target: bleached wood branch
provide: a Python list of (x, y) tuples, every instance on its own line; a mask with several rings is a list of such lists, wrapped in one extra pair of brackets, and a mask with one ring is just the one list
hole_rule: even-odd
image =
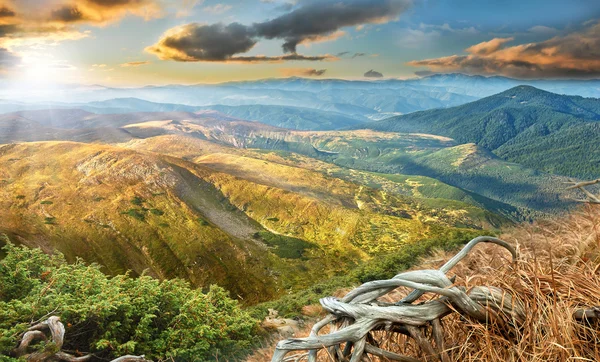
[(596, 179), (596, 180), (577, 182), (573, 180), (568, 180), (570, 181), (566, 183), (572, 185), (568, 187), (567, 186), (566, 190), (576, 189), (580, 189), (588, 198), (584, 200), (576, 200), (574, 201), (596, 204), (600, 204), (600, 197), (595, 195), (584, 187), (600, 183), (600, 179)]
[[(17, 358), (26, 357), (28, 362), (64, 361), (69, 362), (85, 362), (92, 358), (91, 354), (80, 356), (75, 356), (61, 350), (64, 343), (65, 327), (58, 316), (50, 316), (45, 320), (30, 327), (22, 336), (18, 346), (13, 352)], [(41, 340), (45, 341), (49, 339), (46, 332), (50, 332), (50, 338), (54, 344), (54, 348), (27, 354), (27, 350), (34, 341)], [(139, 356), (129, 355), (124, 355), (113, 360), (110, 362), (152, 362), (146, 359), (144, 355)]]
[[(341, 299), (330, 297), (323, 298), (319, 301), (329, 315), (314, 325), (309, 336), (305, 338), (291, 338), (278, 343), (271, 362), (279, 362), (291, 360), (285, 358), (288, 352), (301, 350), (308, 351), (308, 362), (316, 361), (318, 349), (327, 349), (330, 357), (334, 362), (341, 361), (359, 362), (367, 355), (372, 355), (403, 362), (418, 362), (415, 358), (387, 351), (368, 342), (374, 341), (371, 332), (382, 329), (404, 334), (413, 339), (427, 358), (448, 362), (449, 356), (445, 349), (443, 330), (441, 322), (442, 318), (452, 313), (458, 313), (470, 319), (483, 323), (492, 323), (506, 328), (519, 327), (525, 320), (525, 309), (517, 296), (511, 295), (499, 288), (482, 286), (473, 288), (467, 293), (465, 289), (456, 285), (445, 275), (471, 251), (474, 246), (483, 242), (496, 244), (508, 250), (511, 254), (513, 262), (517, 259), (516, 250), (509, 244), (497, 238), (484, 236), (473, 239), (459, 252), (438, 270), (421, 270), (399, 273), (391, 279), (368, 282), (354, 289)], [(412, 292), (398, 303), (392, 304), (378, 303), (377, 299), (400, 286), (411, 288)], [(411, 304), (424, 293), (438, 294), (438, 298), (419, 304)], [(319, 331), (327, 325), (332, 325), (328, 334), (319, 335)], [(426, 332), (431, 328), (431, 334)]]

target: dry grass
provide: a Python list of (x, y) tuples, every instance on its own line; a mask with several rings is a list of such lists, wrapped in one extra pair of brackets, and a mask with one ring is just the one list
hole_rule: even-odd
[[(493, 245), (478, 245), (468, 257), (456, 266), (448, 275), (456, 275), (456, 284), (469, 288), (478, 285), (496, 286), (519, 296), (529, 313), (525, 324), (510, 336), (505, 336), (496, 329), (468, 321), (454, 313), (444, 318), (445, 341), (451, 361), (600, 361), (600, 326), (592, 324), (586, 325), (576, 321), (571, 317), (578, 308), (600, 306), (600, 207), (587, 206), (581, 210), (566, 217), (519, 226), (504, 233), (501, 238), (516, 246), (519, 251), (519, 262), (512, 266), (507, 252)], [(375, 336), (383, 348), (425, 360), (412, 341), (407, 341), (406, 337), (379, 331)], [(418, 269), (437, 268), (453, 255), (439, 253), (422, 262)], [(263, 362), (269, 361), (273, 346), (265, 347), (249, 358), (248, 361)], [(386, 297), (395, 300), (400, 299), (407, 291), (397, 290)], [(332, 361), (326, 352), (321, 351), (319, 361)], [(309, 334), (307, 329), (302, 335)], [(371, 361), (379, 361), (376, 357)]]

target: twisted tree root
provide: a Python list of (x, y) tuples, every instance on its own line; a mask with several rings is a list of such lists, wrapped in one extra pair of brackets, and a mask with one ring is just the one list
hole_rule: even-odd
[[(398, 354), (381, 348), (372, 337), (371, 332), (384, 329), (391, 332), (402, 333), (413, 339), (427, 360), (449, 362), (449, 356), (445, 348), (443, 330), (441, 322), (444, 317), (452, 313), (458, 313), (472, 320), (486, 324), (494, 324), (507, 329), (520, 327), (525, 321), (525, 308), (519, 299), (499, 288), (481, 286), (472, 288), (467, 294), (464, 288), (455, 286), (445, 274), (465, 257), (474, 246), (482, 242), (492, 243), (503, 247), (511, 253), (513, 262), (517, 259), (516, 250), (509, 244), (499, 239), (491, 237), (479, 237), (472, 240), (458, 253), (438, 270), (427, 270), (411, 271), (398, 274), (391, 279), (368, 282), (354, 289), (341, 299), (330, 297), (323, 298), (319, 301), (329, 315), (314, 325), (309, 336), (305, 338), (292, 338), (279, 342), (272, 358), (272, 362), (294, 361), (307, 357), (309, 362), (315, 362), (318, 350), (326, 349), (332, 361), (360, 362), (366, 354), (404, 362), (419, 362), (415, 358)], [(377, 302), (378, 298), (401, 286), (412, 288), (412, 292), (399, 302), (390, 305)], [(437, 294), (439, 298), (420, 304), (411, 304), (425, 293)], [(319, 335), (319, 331), (327, 325), (333, 326), (328, 334)], [(286, 357), (290, 351), (309, 351), (302, 354)], [(430, 338), (425, 332), (431, 328)]]
[[(60, 361), (73, 362), (85, 362), (92, 358), (93, 354), (89, 354), (78, 357), (60, 350), (64, 344), (65, 328), (58, 316), (51, 316), (46, 320), (38, 323), (29, 328), (22, 336), (18, 346), (13, 351), (14, 356), (18, 358), (24, 357), (30, 362)], [(32, 353), (27, 353), (29, 348), (34, 341), (46, 341), (49, 339), (46, 332), (50, 332), (50, 338), (54, 345), (54, 348), (41, 351), (37, 351)], [(140, 356), (127, 355), (116, 358), (110, 362), (151, 362), (142, 355)]]

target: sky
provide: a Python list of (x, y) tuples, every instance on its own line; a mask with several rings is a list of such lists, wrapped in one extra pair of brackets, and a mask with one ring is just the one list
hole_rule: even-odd
[(88, 0), (0, 0), (0, 81), (30, 86), (59, 83), (100, 84), (111, 86), (212, 83), (290, 76), (354, 79), (407, 78), (437, 73), (459, 73), (504, 76), (518, 78), (600, 78), (600, 0), (507, 0), (499, 1), (435, 0)]

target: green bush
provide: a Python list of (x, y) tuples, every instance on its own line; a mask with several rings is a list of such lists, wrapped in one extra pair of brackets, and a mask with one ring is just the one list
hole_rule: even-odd
[(45, 217), (44, 222), (44, 224), (53, 225), (57, 224), (56, 223), (56, 218), (54, 217)]
[(155, 215), (160, 216), (164, 215), (164, 211), (161, 211), (163, 210), (152, 208), (154, 209), (150, 209), (150, 212)]
[(226, 360), (239, 357), (252, 345), (258, 330), (258, 323), (239, 307), (238, 302), (231, 299), (221, 287), (211, 286), (205, 293), (190, 288), (186, 281), (178, 280), (159, 281), (148, 276), (133, 278), (127, 275), (109, 277), (102, 273), (98, 265), (88, 265), (80, 261), (69, 265), (62, 255), (48, 256), (39, 249), (20, 247), (7, 243), (2, 250), (7, 254), (0, 262), (0, 361), (14, 348), (20, 335), (28, 328), (30, 322), (48, 315), (56, 315), (60, 317), (66, 328), (64, 349), (92, 353), (100, 360), (127, 354), (143, 354), (155, 360), (182, 360), (189, 361)]
[(268, 231), (260, 231), (254, 234), (254, 238), (259, 238), (272, 249), (273, 253), (282, 258), (295, 259), (304, 259), (304, 252), (308, 249), (315, 248), (316, 245), (300, 239), (283, 235), (274, 234)]
[(120, 213), (123, 215), (127, 215), (132, 217), (140, 221), (145, 221), (145, 215), (143, 210), (134, 209), (130, 209), (128, 210)]
[(53, 203), (54, 202), (47, 200), (43, 200), (45, 201), (41, 201), (40, 204), (45, 205), (52, 205)]
[(142, 198), (138, 196), (136, 196), (130, 200), (131, 204), (138, 206), (140, 206), (146, 201)]

